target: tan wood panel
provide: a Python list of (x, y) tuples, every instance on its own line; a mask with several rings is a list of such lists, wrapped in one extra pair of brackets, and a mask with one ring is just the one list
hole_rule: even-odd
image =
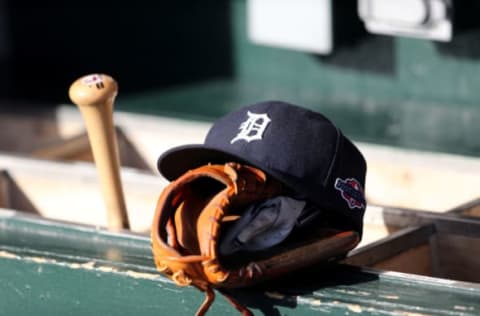
[(429, 245), (425, 244), (414, 248), (409, 249), (399, 254), (381, 262), (374, 264), (373, 267), (379, 269), (399, 272), (417, 274), (429, 276), (433, 276), (433, 271), (431, 249)]
[(440, 235), (435, 239), (436, 249), (436, 262), (437, 276), (464, 281), (476, 282), (480, 282), (480, 239), (457, 235)]

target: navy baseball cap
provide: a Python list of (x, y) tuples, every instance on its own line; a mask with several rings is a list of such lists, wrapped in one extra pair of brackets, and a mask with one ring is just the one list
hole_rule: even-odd
[(206, 136), (203, 144), (184, 145), (170, 149), (159, 157), (157, 165), (161, 174), (170, 181), (176, 179), (188, 170), (210, 163), (223, 163), (231, 161), (247, 163), (261, 169), (286, 185), (295, 192), (295, 197), (304, 199), (311, 202), (323, 211), (335, 213), (335, 216), (345, 222), (345, 226), (362, 234), (363, 218), (366, 206), (364, 190), (366, 171), (366, 162), (360, 151), (330, 120), (320, 113), (281, 101), (267, 101), (250, 105), (229, 113), (214, 122)]

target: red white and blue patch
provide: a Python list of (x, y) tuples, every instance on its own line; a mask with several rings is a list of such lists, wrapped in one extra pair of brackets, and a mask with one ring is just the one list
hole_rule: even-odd
[(349, 178), (345, 179), (337, 178), (335, 182), (334, 187), (340, 192), (343, 199), (347, 202), (350, 209), (356, 209), (354, 208), (364, 209), (366, 203), (365, 201), (363, 189), (361, 185), (357, 180), (353, 178)]

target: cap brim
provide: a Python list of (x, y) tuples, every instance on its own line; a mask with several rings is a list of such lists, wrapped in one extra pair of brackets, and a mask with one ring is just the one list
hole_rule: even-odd
[(243, 163), (247, 163), (255, 165), (255, 162), (247, 161), (237, 156), (212, 148), (200, 144), (198, 145), (186, 145), (173, 148), (163, 153), (159, 158), (157, 162), (157, 167), (160, 173), (167, 179), (171, 181), (177, 178), (187, 171), (209, 163), (224, 163), (232, 161)]
[(172, 181), (176, 179), (189, 170), (208, 164), (223, 164), (229, 162), (235, 162), (243, 164), (247, 164), (260, 169), (281, 182), (294, 191), (297, 199), (302, 199), (306, 198), (304, 193), (306, 189), (303, 184), (293, 177), (290, 176), (271, 168), (263, 162), (250, 159), (246, 159), (219, 149), (213, 148), (203, 144), (197, 144), (193, 145), (185, 145), (173, 148), (164, 152), (159, 158), (157, 162), (157, 167), (159, 171), (167, 180)]

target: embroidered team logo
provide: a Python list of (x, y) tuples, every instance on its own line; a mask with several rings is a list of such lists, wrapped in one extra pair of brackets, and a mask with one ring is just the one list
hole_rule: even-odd
[(239, 128), (240, 132), (231, 140), (231, 144), (239, 140), (244, 140), (248, 142), (255, 140), (261, 140), (264, 132), (267, 127), (271, 121), (271, 120), (266, 113), (260, 114), (253, 113), (249, 111), (247, 112), (248, 118), (243, 122), (242, 122)]
[(341, 192), (342, 198), (347, 202), (350, 209), (358, 208), (361, 209), (365, 208), (365, 200), (362, 187), (360, 183), (356, 179), (352, 178), (348, 178), (344, 180), (340, 178), (337, 178), (334, 185), (335, 189)]

